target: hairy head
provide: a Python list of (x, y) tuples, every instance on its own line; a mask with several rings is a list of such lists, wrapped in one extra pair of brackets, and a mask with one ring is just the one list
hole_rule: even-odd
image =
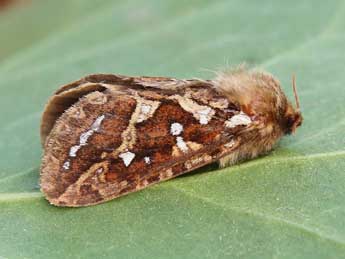
[(263, 125), (264, 132), (271, 135), (276, 135), (276, 137), (280, 137), (281, 135), (293, 133), (302, 122), (302, 118), (297, 97), (295, 83), (293, 83), (297, 106), (296, 108), (289, 102), (281, 88), (280, 82), (271, 75), (265, 72), (253, 71), (249, 71), (242, 67), (238, 68), (238, 69), (228, 72), (219, 73), (214, 82), (217, 88), (225, 94), (231, 102), (237, 104), (240, 109)]

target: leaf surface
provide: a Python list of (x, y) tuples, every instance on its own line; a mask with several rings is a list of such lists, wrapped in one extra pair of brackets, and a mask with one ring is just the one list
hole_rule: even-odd
[[(24, 6), (14, 8), (0, 16), (1, 49), (0, 54), (0, 155), (0, 258), (174, 258), (340, 258), (345, 256), (345, 107), (344, 74), (345, 60), (345, 4), (340, 0), (320, 1), (295, 0), (289, 1), (207, 0), (177, 1), (172, 0), (124, 1), (57, 1), (35, 0)], [(291, 75), (296, 74), (304, 122), (296, 135), (284, 138), (276, 149), (266, 156), (221, 170), (212, 164), (195, 173), (153, 186), (142, 191), (96, 206), (78, 209), (57, 208), (48, 204), (39, 191), (38, 181), (41, 152), (39, 136), (39, 119), (47, 98), (58, 86), (92, 73), (115, 73), (133, 75), (157, 75), (187, 78), (210, 78), (215, 75), (207, 71), (235, 65), (244, 62), (270, 71), (281, 80), (285, 91), (292, 98)]]

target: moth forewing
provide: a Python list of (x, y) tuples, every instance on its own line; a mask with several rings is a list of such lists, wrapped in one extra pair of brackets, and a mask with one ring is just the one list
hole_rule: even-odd
[[(169, 179), (216, 161), (225, 166), (246, 158), (251, 158), (269, 150), (286, 131), (287, 125), (294, 126), (286, 123), (288, 115), (291, 121), (291, 106), (282, 91), (278, 82), (270, 74), (241, 70), (237, 70), (230, 73), (222, 74), (213, 81), (195, 80), (183, 80), (159, 77), (131, 77), (115, 75), (91, 75), (63, 87), (52, 97), (43, 114), (41, 134), (45, 142), (41, 171), (41, 188), (48, 200), (54, 205), (75, 207), (97, 204), (144, 188), (155, 183)], [(82, 97), (74, 102), (63, 99), (67, 96)]]

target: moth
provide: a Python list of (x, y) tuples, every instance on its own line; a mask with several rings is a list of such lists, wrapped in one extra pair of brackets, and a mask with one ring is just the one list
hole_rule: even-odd
[(221, 167), (232, 165), (239, 161), (253, 158), (270, 151), (283, 135), (292, 133), (303, 123), (294, 79), (293, 84), (296, 108), (289, 102), (282, 90), (279, 81), (269, 73), (240, 68), (226, 72), (221, 72), (212, 80), (203, 80), (197, 79), (185, 80), (163, 77), (132, 77), (109, 74), (94, 74), (63, 86), (50, 98), (43, 112), (40, 131), (42, 144), (44, 149), (40, 177), (41, 190), (50, 203), (59, 206), (77, 207), (98, 204), (132, 192), (137, 191), (159, 182), (167, 180), (214, 162), (218, 162)]

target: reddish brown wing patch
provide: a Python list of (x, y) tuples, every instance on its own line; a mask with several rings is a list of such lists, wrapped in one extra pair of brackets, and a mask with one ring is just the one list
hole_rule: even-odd
[[(121, 144), (121, 133), (127, 126), (127, 120), (135, 107), (135, 101), (125, 96), (117, 96), (116, 98), (110, 94), (97, 93), (98, 96), (102, 95), (107, 98), (107, 102), (103, 104), (96, 104), (91, 102), (94, 93), (88, 95), (64, 113), (54, 127), (48, 138), (42, 165), (41, 183), (42, 189), (50, 199), (56, 199), (87, 170), (95, 163), (98, 162), (101, 155), (104, 151), (112, 148)], [(80, 136), (89, 130), (93, 122), (101, 115), (106, 116), (99, 131), (94, 133), (89, 138), (86, 145), (81, 147), (76, 153), (76, 157), (70, 157), (71, 148), (78, 145), (80, 140)], [(80, 120), (80, 114), (88, 114)], [(64, 167), (66, 162), (68, 166)]]
[[(206, 84), (199, 90), (197, 84), (190, 86), (173, 91), (169, 88), (165, 89), (130, 89), (122, 94), (114, 93), (110, 89), (103, 92), (94, 92), (87, 95), (66, 111), (55, 124), (48, 138), (42, 165), (41, 176), (41, 183), (42, 189), (51, 203), (62, 206), (82, 206), (100, 203), (130, 192), (138, 190), (157, 182), (166, 180), (214, 161), (230, 150), (223, 147), (231, 140), (231, 134), (224, 131), (224, 124), (226, 119), (232, 116), (234, 111), (226, 108), (229, 104), (224, 104), (224, 97), (220, 95), (210, 88), (203, 95), (202, 90), (210, 86)], [(145, 78), (145, 84), (153, 85), (164, 79)], [(184, 96), (184, 100), (173, 97), (177, 95)], [(174, 81), (166, 78), (165, 82)], [(80, 119), (81, 114), (87, 115)]]
[(41, 141), (44, 146), (46, 138), (52, 129), (56, 120), (62, 115), (62, 113), (75, 103), (83, 96), (94, 91), (103, 91), (108, 88), (120, 90), (129, 89), (143, 90), (152, 88), (167, 92), (176, 92), (176, 90), (181, 89), (189, 85), (200, 85), (209, 84), (208, 81), (192, 80), (182, 80), (164, 77), (129, 77), (120, 75), (106, 74), (93, 74), (95, 75), (90, 75), (69, 84), (60, 87), (49, 100), (45, 108), (42, 118), (40, 131), (41, 135)]

